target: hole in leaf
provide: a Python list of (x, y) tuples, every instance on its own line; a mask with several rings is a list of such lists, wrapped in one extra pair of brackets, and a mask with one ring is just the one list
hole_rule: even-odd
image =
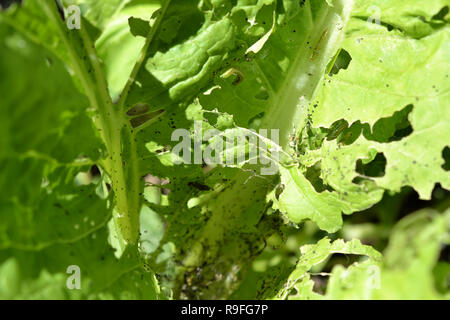
[(338, 74), (340, 70), (344, 69), (345, 70), (347, 69), (352, 59), (351, 55), (350, 55), (347, 50), (341, 49), (336, 59), (332, 68), (331, 69), (329, 74), (332, 75)]
[(92, 184), (97, 184), (99, 179), (101, 175), (100, 169), (95, 165), (94, 165), (88, 170), (79, 172), (75, 177), (75, 185), (80, 186)]
[(440, 183), (436, 183), (434, 188), (432, 192), (432, 201), (440, 202), (441, 201), (445, 201), (450, 195), (450, 191), (443, 188), (441, 184)]
[(394, 26), (390, 24), (386, 23), (381, 22), (383, 23), (380, 24), (384, 26), (389, 30), (387, 31), (392, 31), (394, 28)]
[(88, 185), (92, 182), (92, 178), (90, 175), (89, 171), (85, 172), (80, 172), (76, 175), (74, 180), (76, 186), (84, 186)]
[(130, 120), (130, 122), (133, 128), (136, 128), (158, 117), (163, 113), (166, 111), (163, 109), (156, 111), (151, 113), (140, 116), (137, 117)]
[(361, 121), (356, 121), (358, 122), (355, 122), (349, 127), (343, 130), (339, 136), (338, 137), (338, 142), (341, 144), (345, 145), (349, 145), (356, 141), (359, 137), (361, 134), (363, 126), (360, 122)]
[(323, 295), (326, 293), (326, 289), (328, 284), (329, 278), (329, 276), (327, 275), (323, 275), (317, 274), (319, 275), (311, 275), (311, 279), (314, 283), (313, 288), (313, 292)]
[(101, 174), (101, 172), (98, 166), (97, 165), (93, 165), (90, 170), (90, 173), (92, 177), (99, 177)]
[(128, 109), (127, 115), (130, 116), (136, 116), (144, 114), (150, 111), (150, 108), (148, 104), (140, 103), (138, 103), (129, 110)]
[(449, 12), (449, 6), (446, 6), (442, 8), (437, 14), (432, 17), (432, 20), (436, 20), (445, 21), (445, 18)]
[(401, 110), (394, 113), (391, 117), (383, 118), (379, 119), (373, 126), (371, 131), (369, 125), (365, 124), (364, 126), (363, 133), (366, 139), (379, 142), (389, 142), (398, 141), (410, 135), (413, 131), (412, 126), (408, 119), (408, 117), (411, 112), (413, 108), (413, 105), (409, 105)]
[(449, 267), (450, 255), (450, 245), (444, 245), (440, 251), (438, 262), (433, 269), (433, 273), (435, 286), (438, 291), (443, 294), (446, 294), (450, 285), (450, 271)]
[(265, 113), (263, 112), (261, 112), (249, 120), (248, 124), (250, 128), (254, 129), (258, 128), (263, 118)]
[[(381, 21), (380, 20), (380, 25), (384, 27), (389, 31), (391, 31), (395, 29), (395, 26), (391, 24)], [(371, 22), (375, 24), (378, 22), (375, 20), (374, 20)]]
[(335, 253), (331, 255), (321, 271), (329, 274), (336, 265), (340, 265), (346, 268), (350, 267), (352, 265), (357, 262), (361, 262), (367, 259), (367, 256), (363, 255), (353, 254)]
[(320, 176), (321, 172), (321, 166), (320, 162), (317, 162), (316, 164), (311, 167), (308, 167), (305, 173), (305, 176), (310, 182), (316, 191), (320, 193), (325, 191), (325, 190), (329, 191), (333, 191), (333, 189), (325, 184), (324, 183)]
[(356, 16), (356, 18), (360, 19), (366, 22), (369, 22), (373, 24), (378, 25), (385, 27), (388, 31), (393, 31), (391, 30), (397, 29), (401, 31), (401, 29), (399, 29), (395, 26), (391, 24), (381, 21), (377, 19), (373, 19), (372, 17), (366, 16)]
[(367, 179), (360, 177), (355, 177), (352, 181), (353, 184), (357, 184), (359, 185), (364, 184), (367, 180)]
[(208, 186), (198, 182), (192, 181), (188, 183), (188, 187), (189, 186), (196, 189), (200, 191), (208, 191), (212, 189)]
[(150, 175), (152, 174), (147, 174), (144, 178), (144, 180), (147, 186), (156, 186), (161, 187), (161, 193), (164, 195), (168, 195), (170, 192), (170, 190), (166, 188), (162, 187), (170, 183), (170, 179), (166, 178), (161, 178), (156, 176)]
[(444, 245), (440, 252), (439, 261), (449, 262), (450, 260), (450, 245)]
[(348, 128), (348, 121), (341, 119), (333, 123), (329, 129), (321, 127), (319, 131), (311, 132), (313, 131), (307, 133), (312, 137), (315, 137), (316, 140), (320, 140), (320, 144), (311, 149), (318, 149), (324, 138), (325, 138), (329, 141), (337, 139), (339, 143), (345, 145), (349, 145), (356, 141), (360, 135), (362, 131), (363, 126), (359, 121), (355, 122)]
[(387, 161), (383, 153), (377, 153), (374, 159), (370, 162), (366, 163), (361, 159), (358, 160), (356, 166), (356, 172), (364, 176), (371, 177), (381, 177), (385, 175), (385, 170)]
[(443, 149), (442, 154), (442, 156), (445, 162), (444, 163), (442, 166), (442, 168), (446, 171), (450, 171), (450, 150), (449, 146), (447, 146)]
[(342, 120), (335, 121), (329, 129), (329, 132), (326, 138), (330, 141), (336, 139), (344, 130), (348, 129), (348, 123), (346, 120), (340, 119)]

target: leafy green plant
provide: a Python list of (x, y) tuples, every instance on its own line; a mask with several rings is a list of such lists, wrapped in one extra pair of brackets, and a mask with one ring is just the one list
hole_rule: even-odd
[[(450, 139), (449, 8), (446, 0), (170, 0), (26, 0), (5, 4), (0, 15), (0, 99), (1, 119), (0, 162), (3, 168), (0, 178), (0, 299), (24, 299), (413, 299), (448, 298), (450, 270), (446, 252), (449, 241)], [(257, 143), (248, 138), (243, 146), (225, 144), (225, 158), (265, 150), (259, 161), (208, 163), (200, 156), (217, 140), (198, 137), (214, 129), (224, 137), (259, 132)], [(184, 128), (193, 142), (182, 157), (194, 158), (196, 164), (180, 163), (174, 154), (179, 142), (172, 133)], [(405, 217), (405, 198), (415, 192), (428, 208), (413, 207)], [(276, 172), (264, 174), (266, 166), (276, 166)]]

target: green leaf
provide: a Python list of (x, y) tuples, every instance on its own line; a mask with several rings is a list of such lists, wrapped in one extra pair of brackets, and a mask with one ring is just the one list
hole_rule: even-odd
[(95, 43), (99, 56), (104, 63), (107, 80), (111, 96), (114, 100), (118, 98), (127, 81), (138, 58), (141, 50), (144, 45), (145, 40), (139, 37), (134, 37), (135, 33), (132, 22), (139, 22), (139, 26), (147, 28), (141, 32), (144, 37), (147, 37), (150, 28), (148, 23), (153, 12), (159, 8), (159, 4), (149, 1), (144, 3), (132, 1), (110, 18), (110, 22), (101, 35)]
[[(394, 228), (391, 234), (388, 247), (384, 251), (384, 263), (380, 270), (372, 269), (373, 273), (365, 272), (362, 268), (345, 270), (338, 265), (333, 269), (325, 296), (329, 299), (386, 299), (390, 300), (401, 299), (412, 299), (416, 300), (429, 299), (444, 299), (449, 291), (448, 284), (442, 288), (444, 294), (437, 292), (435, 284), (433, 270), (437, 264), (442, 246), (448, 244), (450, 228), (450, 210), (440, 213), (430, 209), (425, 209), (406, 216)], [(446, 278), (449, 275), (447, 270)]]
[[(93, 49), (86, 42), (94, 42), (100, 34), (99, 30), (82, 17), (80, 17), (80, 23), (79, 27), (69, 28), (68, 21), (65, 20), (60, 4), (52, 0), (25, 0), (20, 6), (15, 5), (0, 14), (0, 22), (4, 23), (9, 25), (18, 31), (28, 39), (44, 47), (55, 54), (60, 60), (64, 62), (72, 75), (79, 90), (84, 93), (89, 97), (91, 103), (94, 104), (94, 98), (95, 92), (92, 92), (92, 88), (87, 88), (86, 83), (93, 87), (97, 80), (92, 71), (94, 68), (92, 56), (88, 51)], [(94, 63), (101, 63), (101, 60)]]
[[(389, 244), (384, 253), (385, 257), (385, 266), (382, 271), (381, 276), (381, 283), (380, 290), (374, 292), (374, 298), (381, 299), (440, 299), (445, 297), (436, 290), (435, 281), (433, 275), (433, 269), (438, 262), (441, 251), (444, 246), (449, 244), (450, 226), (450, 210), (440, 213), (430, 209), (423, 209), (404, 218), (396, 225), (391, 234)], [(444, 293), (448, 294), (450, 290), (447, 283)]]
[[(89, 170), (103, 154), (103, 146), (86, 113), (88, 104), (86, 99), (78, 93), (64, 67), (51, 53), (27, 42), (16, 33), (1, 39), (1, 55), (0, 72), (9, 76), (1, 79), (0, 85), (3, 140), (0, 159), (3, 169), (0, 182), (3, 191), (0, 198), (1, 232), (0, 248), (41, 248), (52, 244), (72, 241), (101, 227), (110, 218), (110, 212), (105, 199), (96, 194), (97, 182), (89, 183), (80, 183), (78, 179), (80, 174)], [(23, 77), (30, 69), (34, 70), (29, 76)]]
[[(284, 284), (280, 283), (280, 287), (271, 298), (278, 299), (316, 299), (322, 296), (312, 291), (314, 283), (311, 279), (310, 271), (312, 267), (326, 260), (326, 258), (335, 253), (361, 255), (368, 257), (368, 261), (356, 262), (348, 268), (349, 272), (354, 275), (356, 269), (359, 272), (365, 272), (369, 266), (375, 267), (379, 267), (381, 263), (381, 254), (369, 246), (364, 245), (358, 240), (353, 240), (345, 243), (342, 239), (331, 242), (328, 238), (324, 238), (314, 245), (306, 245), (300, 248), (301, 256), (297, 263), (294, 271), (289, 276), (287, 280)], [(337, 271), (333, 270), (336, 274), (341, 275), (343, 270), (341, 266)], [(272, 294), (269, 290), (267, 294)]]
[(202, 21), (205, 17), (198, 11), (193, 2), (188, 3), (184, 1), (174, 0), (168, 2), (167, 9), (159, 15), (163, 23), (155, 27), (155, 34), (147, 53), (148, 58), (138, 74), (129, 94), (127, 104), (130, 107), (139, 102), (148, 103), (151, 107), (164, 108), (170, 107), (194, 97), (207, 83), (213, 71), (219, 67), (226, 53), (234, 47), (233, 26), (228, 18), (224, 18), (218, 21), (211, 22), (207, 16), (205, 24), (201, 25)]
[[(407, 215), (392, 229), (396, 219), (410, 211), (408, 186), (416, 190), (421, 199), (432, 199), (431, 208), (447, 208), (450, 177), (448, 170), (449, 100), (448, 62), (449, 22), (448, 3), (443, 0), (418, 1), (356, 0), (164, 0), (24, 0), (0, 12), (0, 165), (4, 168), (0, 176), (0, 299), (217, 299), (250, 297), (276, 299), (414, 299), (449, 298), (448, 269), (443, 250), (449, 243), (449, 210), (443, 213), (429, 209)], [(281, 154), (274, 161), (280, 173), (267, 176), (261, 171), (263, 164), (241, 163), (209, 164), (198, 156), (215, 140), (259, 129), (278, 129), (279, 141), (264, 140)], [(178, 142), (173, 139), (174, 129), (182, 129), (194, 142), (183, 156), (194, 156), (196, 164), (177, 165), (172, 153)], [(335, 233), (343, 226), (343, 215), (365, 211), (347, 223), (342, 235), (357, 234), (364, 239), (330, 240), (323, 232)], [(225, 146), (225, 157), (257, 147), (252, 140), (241, 146)], [(81, 10), (80, 28), (71, 29), (69, 23), (72, 4)], [(203, 142), (197, 139), (209, 129), (221, 130), (221, 136)], [(81, 289), (71, 289), (73, 268), (81, 270)], [(384, 258), (364, 240), (382, 249), (391, 232)], [(343, 266), (339, 254), (356, 262)], [(297, 248), (301, 247), (301, 256), (295, 263)], [(381, 206), (364, 211), (381, 200)]]
[(113, 21), (120, 12), (127, 4), (131, 2), (131, 0), (105, 0), (101, 1), (89, 0), (62, 0), (64, 7), (67, 8), (71, 5), (76, 5), (80, 7), (83, 13), (87, 20), (94, 25), (103, 31), (111, 21)]
[[(0, 251), (0, 277), (2, 284), (0, 291), (0, 298), (5, 299), (120, 299), (155, 299), (162, 298), (156, 280), (151, 272), (145, 270), (135, 247), (128, 249), (120, 259), (115, 258), (113, 249), (108, 245), (105, 227), (73, 243), (55, 245), (42, 250), (32, 251), (7, 250)], [(79, 271), (79, 288), (68, 286), (77, 284), (77, 280), (71, 277), (75, 275), (70, 266), (76, 266)]]
[(38, 278), (31, 281), (24, 281), (23, 276), (20, 271), (20, 268), (16, 259), (12, 258), (4, 262), (0, 267), (0, 276), (1, 282), (0, 297), (6, 300), (19, 299), (23, 300), (28, 299), (32, 300), (36, 299), (50, 299), (61, 300), (71, 298), (82, 298), (78, 291), (69, 291), (64, 289), (65, 283), (65, 278), (63, 274), (52, 275), (46, 271), (42, 271)]
[(445, 189), (450, 189), (450, 173), (442, 168), (444, 161), (441, 154), (448, 143), (450, 115), (447, 106), (450, 101), (449, 90), (450, 83), (446, 69), (448, 59), (450, 31), (448, 27), (443, 28), (427, 37), (417, 40), (405, 37), (393, 31), (389, 32), (382, 27), (370, 30), (362, 21), (354, 20), (350, 27), (352, 31), (346, 39), (343, 46), (353, 58), (347, 70), (342, 70), (335, 76), (327, 78), (317, 96), (318, 106), (313, 112), (312, 122), (315, 127), (329, 127), (338, 118), (354, 124), (358, 121), (373, 126), (378, 119), (392, 116), (408, 105), (414, 105), (408, 119), (412, 127), (412, 133), (398, 141), (379, 143), (361, 136), (352, 144), (345, 146), (337, 140), (325, 141), (320, 149), (309, 152), (305, 157), (304, 163), (309, 166), (318, 161), (322, 161), (322, 178), (325, 183), (338, 190), (344, 188), (358, 175), (354, 170), (356, 161), (360, 158), (369, 163), (376, 151), (383, 154), (387, 162), (384, 176), (368, 178), (378, 187), (398, 192), (405, 185), (414, 187), (422, 199), (430, 199), (431, 193), (436, 183), (440, 183)]
[(3, 23), (9, 24), (24, 34), (34, 42), (39, 44), (45, 47), (56, 55), (63, 61), (69, 63), (70, 59), (69, 55), (60, 36), (57, 28), (52, 20), (48, 19), (42, 6), (43, 0), (34, 1), (26, 0), (20, 6), (15, 4), (0, 14), (0, 21)]
[[(206, 176), (200, 166), (173, 166), (167, 157), (175, 143), (171, 140), (171, 134), (175, 128), (193, 129), (192, 120), (202, 120), (205, 128), (222, 126), (218, 118), (231, 114), (235, 125), (245, 128), (254, 117), (266, 111), (261, 128), (279, 128), (282, 132), (282, 146), (287, 146), (288, 136), (294, 131), (295, 119), (304, 111), (327, 67), (337, 50), (343, 27), (349, 16), (352, 2), (342, 1), (331, 7), (324, 1), (312, 5), (309, 1), (302, 7), (291, 1), (284, 1), (277, 7), (274, 1), (237, 2), (234, 7), (231, 1), (216, 1), (198, 6), (194, 2), (167, 1), (159, 14), (162, 23), (152, 25), (146, 57), (132, 85), (124, 105), (127, 110), (138, 104), (147, 104), (149, 113), (163, 108), (165, 113), (137, 129), (137, 144), (142, 174), (148, 173), (163, 178), (170, 177), (168, 203), (165, 208), (151, 208), (158, 212), (167, 212), (168, 226), (161, 245), (172, 243), (184, 256), (183, 261), (189, 280), (206, 282), (213, 281), (215, 274), (223, 274), (223, 280), (195, 294), (211, 298), (225, 296), (231, 293), (236, 283), (225, 283), (226, 279), (238, 273), (241, 267), (247, 269), (235, 255), (253, 257), (264, 244), (263, 238), (272, 232), (271, 222), (277, 218), (265, 216), (269, 206), (266, 201), (266, 194), (276, 186), (277, 177), (261, 177), (255, 168), (244, 167), (243, 171), (216, 169)], [(190, 269), (210, 263), (195, 280)], [(207, 190), (192, 190), (195, 185), (207, 186)], [(245, 52), (259, 41), (258, 49)], [(192, 297), (192, 293), (185, 291), (180, 296)], [(152, 256), (156, 258), (159, 253), (158, 249)], [(202, 219), (196, 219), (201, 213)]]
[(331, 233), (335, 232), (342, 227), (342, 221), (341, 212), (348, 214), (358, 211), (364, 210), (380, 200), (382, 196), (382, 191), (356, 186), (350, 186), (338, 192), (325, 190), (321, 192), (317, 192), (311, 183), (302, 173), (298, 168), (292, 168), (290, 169), (280, 168), (281, 182), (284, 189), (278, 200), (274, 199), (282, 213), (286, 214), (287, 218), (294, 223), (299, 223), (306, 219), (314, 221), (321, 229)]
[(413, 0), (402, 0), (398, 1), (380, 0), (357, 0), (353, 14), (355, 18), (375, 23), (379, 22), (389, 28), (397, 30), (412, 38), (421, 38), (429, 35), (445, 25), (449, 20), (448, 12), (443, 17), (439, 17), (439, 12), (445, 12), (445, 6), (448, 6), (448, 1), (444, 0), (431, 0), (424, 2)]

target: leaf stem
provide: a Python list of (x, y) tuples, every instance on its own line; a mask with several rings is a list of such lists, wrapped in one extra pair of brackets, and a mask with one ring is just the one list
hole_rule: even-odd
[[(139, 170), (136, 155), (131, 153), (136, 152), (133, 130), (120, 109), (115, 107), (110, 96), (104, 71), (96, 51), (94, 43), (83, 23), (78, 31), (67, 29), (59, 14), (57, 6), (54, 0), (43, 0), (45, 12), (58, 28), (59, 33), (69, 53), (75, 73), (80, 80), (91, 104), (98, 114), (93, 118), (95, 125), (99, 128), (109, 156), (103, 163), (106, 171), (110, 176), (114, 193), (116, 209), (114, 218), (120, 229), (124, 240), (128, 243), (135, 243), (139, 233), (139, 215), (140, 207), (139, 184)], [(84, 57), (80, 57), (75, 47), (78, 40), (84, 51)], [(125, 155), (122, 150), (130, 146), (131, 152)], [(74, 39), (70, 37), (69, 32), (76, 32)]]
[[(270, 129), (280, 129), (280, 146), (287, 151), (289, 143), (289, 136), (292, 132), (295, 125), (302, 125), (302, 121), (308, 111), (309, 106), (314, 96), (318, 86), (324, 75), (328, 64), (338, 49), (338, 46), (343, 35), (343, 30), (349, 18), (351, 9), (353, 6), (353, 0), (340, 0), (334, 2), (332, 7), (325, 5), (319, 14), (308, 39), (308, 40), (315, 45), (309, 46), (305, 43), (303, 52), (297, 56), (290, 69), (280, 89), (272, 100), (277, 103), (273, 103), (266, 114), (261, 124), (261, 128)], [(300, 128), (295, 128), (297, 132)]]
[(166, 0), (163, 5), (154, 24), (151, 28), (146, 39), (146, 41), (142, 49), (138, 58), (126, 84), (120, 95), (118, 103), (120, 109), (122, 110), (125, 106), (126, 101), (131, 88), (140, 70), (142, 65), (144, 62), (148, 52), (150, 46), (161, 24), (162, 20), (166, 13), (171, 2), (171, 0)]

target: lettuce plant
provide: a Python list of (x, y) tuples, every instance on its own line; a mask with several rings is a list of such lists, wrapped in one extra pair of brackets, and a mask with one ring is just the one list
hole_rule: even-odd
[[(3, 2), (0, 20), (1, 185), (0, 206), (0, 297), (30, 299), (325, 299), (448, 298), (449, 263), (441, 248), (449, 243), (450, 138), (449, 8), (446, 0), (163, 0), (27, 0)], [(246, 139), (243, 145), (225, 143), (224, 161), (209, 163), (201, 155), (220, 139), (245, 134), (255, 137), (259, 139)], [(401, 218), (404, 192), (416, 192), (421, 201), (435, 199), (426, 208)], [(259, 151), (259, 161), (227, 162), (241, 152), (247, 157), (253, 149)], [(180, 149), (177, 130), (187, 133), (188, 147), (178, 158), (173, 151)], [(377, 212), (378, 221), (356, 223), (349, 215), (364, 217)], [(338, 255), (352, 256), (352, 263), (336, 263)], [(220, 133), (215, 138), (206, 134), (210, 129)], [(267, 174), (267, 166), (277, 169)]]

